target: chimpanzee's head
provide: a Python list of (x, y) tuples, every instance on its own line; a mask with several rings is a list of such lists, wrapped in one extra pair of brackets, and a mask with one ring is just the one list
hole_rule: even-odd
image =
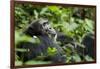
[(48, 20), (48, 19), (41, 18), (31, 23), (25, 31), (25, 33), (31, 36), (35, 35), (39, 35), (46, 34), (56, 35), (56, 31), (52, 28)]

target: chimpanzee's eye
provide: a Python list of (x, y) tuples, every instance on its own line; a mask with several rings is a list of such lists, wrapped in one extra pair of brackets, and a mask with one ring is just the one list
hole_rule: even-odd
[(51, 29), (50, 27), (49, 29)]
[(44, 27), (47, 23), (48, 25), (48, 22), (44, 22), (43, 25)]

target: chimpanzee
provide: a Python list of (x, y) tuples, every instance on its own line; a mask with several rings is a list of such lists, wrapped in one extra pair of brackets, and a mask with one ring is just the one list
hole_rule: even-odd
[(94, 39), (94, 35), (90, 33), (89, 33), (86, 35), (85, 36), (82, 41), (81, 44), (85, 45), (84, 46), (84, 48), (79, 47), (81, 46), (77, 46), (77, 48), (76, 48), (79, 55), (80, 55), (81, 59), (85, 60), (84, 56), (85, 58), (85, 56), (89, 56), (90, 58), (95, 59), (95, 49), (94, 45), (95, 45)]
[(88, 55), (94, 59), (95, 57), (95, 53), (94, 55), (95, 51), (95, 46), (94, 48), (95, 44), (94, 39), (94, 35), (89, 33), (90, 34), (87, 34), (83, 40), (82, 44), (84, 44), (86, 46), (84, 50), (84, 55)]
[[(47, 60), (45, 61), (49, 60), (53, 62), (54, 63), (65, 63), (66, 61), (66, 55), (62, 48), (62, 47), (59, 46), (56, 42), (57, 34), (55, 30), (51, 27), (48, 20), (43, 18), (41, 18), (37, 20), (32, 22), (23, 33), (24, 34), (29, 36), (34, 39), (34, 36), (40, 40), (40, 43), (39, 44), (28, 42), (24, 42), (24, 41), (17, 44), (17, 48), (27, 49), (27, 52), (16, 52), (16, 53), (23, 61), (24, 62), (29, 61), (27, 60), (31, 60), (38, 57), (38, 56), (42, 56), (40, 55), (44, 56), (44, 60)], [(53, 54), (52, 52), (53, 55), (50, 55), (48, 52), (48, 49), (54, 50)]]
[[(83, 49), (79, 47), (77, 49), (78, 52), (85, 55), (88, 55), (94, 59), (96, 57), (94, 56), (95, 54), (94, 55), (95, 49), (94, 44), (95, 46), (94, 41), (94, 34), (90, 33), (88, 33), (83, 39), (82, 44), (86, 47)], [(76, 9), (73, 14), (72, 16), (75, 18), (75, 22), (78, 23), (80, 23), (76, 20), (80, 19), (84, 20), (85, 18), (92, 19), (94, 19), (89, 16), (90, 14), (92, 16), (90, 12), (88, 15), (87, 11), (89, 11), (89, 9), (81, 8), (78, 9)], [(93, 11), (92, 10), (92, 12), (93, 12)]]

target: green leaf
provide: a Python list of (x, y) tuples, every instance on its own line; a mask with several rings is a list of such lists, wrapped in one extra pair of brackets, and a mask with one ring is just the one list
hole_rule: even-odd
[(32, 65), (43, 64), (50, 64), (52, 62), (48, 61), (41, 61), (31, 60), (26, 62), (25, 61), (25, 65)]
[(38, 19), (39, 13), (35, 10), (34, 9), (35, 19)]
[(85, 57), (86, 62), (87, 61), (94, 61), (93, 58), (87, 55)]
[(52, 56), (56, 54), (57, 53), (57, 49), (53, 47), (48, 47), (47, 51), (49, 56)]
[(28, 52), (28, 49), (22, 49), (18, 48), (16, 49), (15, 50), (15, 51), (22, 52)]
[(72, 56), (75, 62), (81, 62), (81, 59), (79, 55), (77, 54), (75, 54)]
[(22, 61), (15, 61), (15, 66), (20, 66), (24, 63)]

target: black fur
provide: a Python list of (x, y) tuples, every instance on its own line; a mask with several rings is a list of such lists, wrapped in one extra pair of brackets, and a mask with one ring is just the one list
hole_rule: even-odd
[[(18, 48), (27, 49), (27, 52), (22, 53), (24, 52), (17, 52), (17, 55), (20, 57), (24, 57), (20, 59), (24, 60), (22, 61), (25, 62), (32, 59), (36, 58), (37, 56), (41, 56), (41, 52), (43, 55), (44, 57), (45, 55), (44, 60), (49, 59), (49, 61), (52, 61), (54, 63), (65, 63), (66, 62), (66, 58), (65, 54), (63, 50), (60, 46), (53, 42), (53, 41), (46, 32), (47, 31), (44, 31), (41, 25), (43, 23), (39, 23), (42, 22), (38, 20), (30, 24), (26, 30), (24, 31), (24, 35), (25, 34), (33, 38), (33, 36), (36, 36), (38, 39), (39, 37), (40, 43), (38, 44), (27, 42), (20, 42), (17, 46)], [(48, 55), (48, 52), (47, 51), (49, 47), (51, 48), (55, 48), (57, 50), (56, 54), (52, 56)]]

